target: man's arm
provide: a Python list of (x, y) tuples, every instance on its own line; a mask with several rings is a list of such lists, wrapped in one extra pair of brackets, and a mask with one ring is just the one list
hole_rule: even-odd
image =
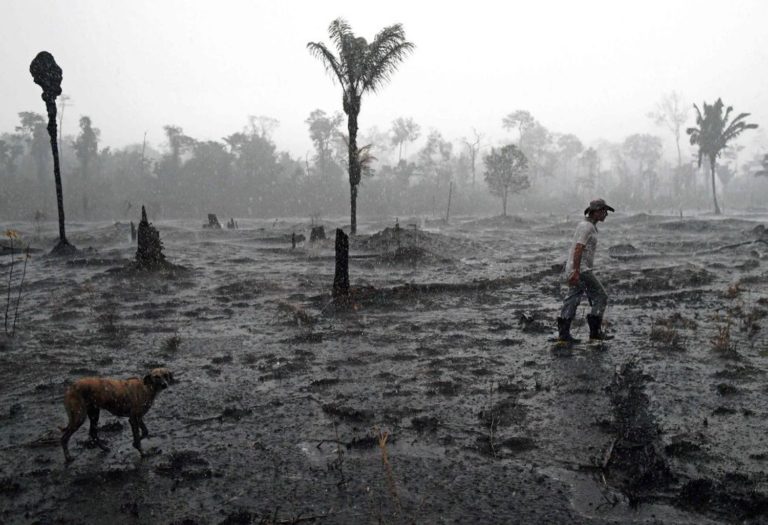
[(573, 261), (573, 265), (571, 273), (568, 278), (568, 285), (574, 286), (578, 283), (580, 274), (580, 266), (584, 245), (585, 244), (577, 243), (574, 248)]

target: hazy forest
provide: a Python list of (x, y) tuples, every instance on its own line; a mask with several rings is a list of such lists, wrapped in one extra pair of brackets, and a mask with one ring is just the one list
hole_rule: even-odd
[[(697, 149), (689, 145), (683, 129), (694, 124), (693, 101), (683, 101), (673, 92), (661, 98), (658, 108), (649, 108), (649, 117), (659, 121), (659, 135), (633, 134), (620, 143), (602, 142), (586, 145), (575, 135), (551, 130), (524, 109), (504, 115), (500, 107), (499, 124), (528, 159), (527, 184), (513, 190), (507, 210), (486, 179), (486, 158), (494, 145), (485, 142), (483, 130), (469, 130), (466, 137), (444, 137), (438, 129), (424, 130), (409, 117), (395, 117), (389, 130), (372, 128), (362, 132), (358, 142), (370, 146), (360, 185), (358, 211), (363, 216), (424, 216), (438, 218), (446, 216), (449, 193), (452, 189), (451, 214), (516, 214), (535, 211), (556, 212), (586, 201), (597, 190), (611, 202), (619, 202), (625, 210), (677, 213), (681, 210), (707, 210), (713, 207), (708, 163), (697, 166)], [(68, 96), (59, 97), (59, 130), (78, 130), (60, 135), (61, 165), (67, 217), (74, 220), (136, 220), (138, 206), (144, 204), (155, 218), (204, 218), (208, 212), (227, 217), (313, 217), (346, 215), (349, 210), (349, 189), (342, 114), (332, 108), (314, 110), (306, 119), (307, 130), (316, 150), (296, 159), (276, 145), (270, 132), (281, 123), (267, 116), (244, 117), (244, 127), (219, 141), (199, 141), (185, 134), (181, 126), (169, 124), (162, 130), (165, 139), (154, 144), (140, 140), (135, 144), (115, 149), (101, 144), (98, 123), (66, 106)], [(18, 126), (0, 134), (0, 218), (28, 220), (55, 220), (55, 194), (53, 190), (50, 146), (44, 116), (32, 110), (20, 112)], [(716, 185), (726, 211), (761, 206), (768, 189), (768, 178), (757, 175), (765, 171), (764, 153), (741, 154), (743, 147), (734, 143), (724, 150), (716, 168)]]

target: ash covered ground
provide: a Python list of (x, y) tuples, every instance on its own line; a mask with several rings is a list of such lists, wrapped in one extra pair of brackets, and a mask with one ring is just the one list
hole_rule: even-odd
[[(292, 232), (310, 237), (307, 220), (239, 220), (239, 230), (204, 230), (199, 221), (156, 221), (168, 260), (184, 269), (152, 273), (124, 271), (135, 252), (126, 223), (70, 223), (69, 238), (82, 252), (71, 258), (49, 258), (57, 230), (53, 223), (39, 233), (28, 223), (6, 224), (42, 250), (29, 259), (14, 338), (0, 340), (0, 523), (768, 523), (767, 439), (768, 391), (768, 214), (684, 217), (614, 214), (600, 228), (597, 271), (611, 298), (606, 318), (615, 337), (605, 349), (555, 350), (550, 342), (562, 295), (557, 266), (563, 262), (578, 216), (457, 218), (448, 223), (401, 220), (398, 234), (392, 220), (365, 220), (351, 243), (350, 280), (360, 293), (351, 309), (335, 309), (330, 297), (334, 265), (333, 221), (323, 222), (330, 239), (291, 247)], [(75, 461), (66, 466), (58, 440), (66, 419), (62, 401), (66, 386), (81, 376), (140, 377), (156, 365), (171, 368), (180, 382), (159, 395), (145, 419), (150, 432), (144, 459), (132, 448), (129, 422), (101, 412), (101, 435), (112, 447), (107, 453), (88, 444), (87, 422), (69, 442)], [(583, 303), (575, 321), (576, 336), (587, 336)], [(7, 280), (11, 257), (0, 256), (0, 276)]]

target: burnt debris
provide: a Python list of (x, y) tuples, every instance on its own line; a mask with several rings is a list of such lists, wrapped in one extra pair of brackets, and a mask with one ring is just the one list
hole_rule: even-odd
[(138, 267), (144, 269), (153, 269), (163, 265), (165, 262), (165, 255), (162, 253), (163, 247), (158, 230), (152, 224), (148, 222), (146, 211), (144, 206), (142, 206), (142, 213), (137, 232), (138, 246), (135, 259)]

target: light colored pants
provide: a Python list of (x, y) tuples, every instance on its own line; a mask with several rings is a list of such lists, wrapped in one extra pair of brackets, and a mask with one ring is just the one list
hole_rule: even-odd
[(581, 301), (582, 297), (585, 293), (592, 308), (591, 314), (597, 316), (602, 317), (606, 309), (608, 298), (604, 288), (591, 271), (586, 271), (580, 274), (578, 283), (574, 286), (569, 286), (568, 293), (563, 302), (560, 317), (564, 319), (573, 319), (576, 314), (576, 310)]

